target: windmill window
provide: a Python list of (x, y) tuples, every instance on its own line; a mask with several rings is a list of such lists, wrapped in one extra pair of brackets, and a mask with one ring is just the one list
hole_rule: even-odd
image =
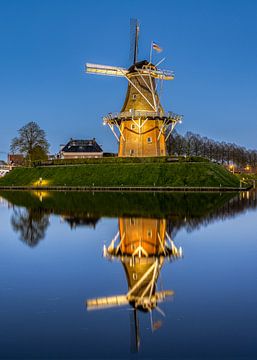
[(135, 225), (135, 218), (130, 218), (130, 225)]
[(152, 137), (148, 137), (147, 139), (147, 143), (152, 143)]
[(133, 156), (134, 154), (134, 150), (132, 148), (130, 151), (130, 156)]
[(133, 100), (136, 100), (137, 96), (136, 94), (133, 94), (132, 97)]
[(135, 127), (135, 124), (132, 124), (131, 127), (131, 129), (135, 129), (136, 125)]
[(149, 230), (148, 228), (147, 235), (148, 237), (152, 238), (152, 230), (151, 229)]
[(137, 280), (137, 274), (135, 273), (133, 273), (133, 280)]

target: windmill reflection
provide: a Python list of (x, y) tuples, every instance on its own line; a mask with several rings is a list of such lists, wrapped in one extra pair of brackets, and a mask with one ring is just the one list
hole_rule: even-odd
[[(131, 218), (119, 218), (119, 230), (108, 247), (104, 246), (103, 253), (106, 258), (120, 260), (124, 268), (128, 284), (128, 291), (126, 294), (87, 300), (87, 310), (93, 310), (126, 305), (130, 304), (133, 308), (133, 319), (131, 319), (131, 333), (135, 350), (139, 350), (139, 324), (137, 312), (138, 310), (151, 313), (155, 309), (162, 314), (162, 310), (158, 307), (158, 303), (163, 302), (165, 298), (174, 294), (172, 290), (157, 290), (157, 284), (158, 278), (162, 267), (166, 259), (171, 261), (182, 257), (182, 247), (177, 248), (166, 230), (167, 226), (165, 219)], [(153, 323), (151, 315), (151, 324), (152, 332), (162, 326), (160, 321)]]

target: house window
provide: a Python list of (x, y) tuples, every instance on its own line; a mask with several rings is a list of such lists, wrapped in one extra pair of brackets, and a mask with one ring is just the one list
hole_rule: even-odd
[(147, 143), (152, 143), (152, 137), (148, 137), (147, 139)]

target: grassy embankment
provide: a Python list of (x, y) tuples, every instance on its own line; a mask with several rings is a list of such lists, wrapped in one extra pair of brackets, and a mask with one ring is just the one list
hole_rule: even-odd
[(239, 179), (221, 166), (216, 164), (205, 162), (180, 162), (174, 163), (152, 162), (133, 163), (127, 162), (118, 162), (114, 163), (90, 163), (82, 165), (64, 166), (51, 166), (28, 168), (16, 168), (0, 180), (0, 186), (35, 186), (39, 185), (39, 179), (42, 178), (42, 185), (45, 186), (102, 186), (106, 187), (125, 186), (139, 186), (182, 187), (186, 186), (191, 187), (239, 187)]

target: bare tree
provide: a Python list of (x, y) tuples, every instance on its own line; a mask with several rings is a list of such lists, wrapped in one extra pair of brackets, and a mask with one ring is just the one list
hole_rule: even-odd
[(46, 135), (44, 130), (42, 130), (36, 122), (30, 122), (18, 130), (19, 135), (12, 140), (10, 148), (11, 152), (19, 151), (20, 153), (24, 154), (29, 161), (35, 160), (39, 160), (46, 157), (49, 149), (49, 144), (46, 139)]
[(252, 168), (256, 168), (257, 164), (257, 150), (249, 150), (244, 147), (237, 145), (233, 143), (220, 142), (210, 139), (206, 137), (202, 137), (198, 134), (195, 134), (191, 132), (188, 132), (183, 136), (176, 132), (178, 131), (174, 131), (168, 143), (168, 153), (171, 155), (175, 155), (198, 156), (206, 158), (211, 161), (215, 161), (221, 164), (225, 164), (229, 165), (231, 164), (236, 165), (239, 167), (244, 167), (249, 164)]

